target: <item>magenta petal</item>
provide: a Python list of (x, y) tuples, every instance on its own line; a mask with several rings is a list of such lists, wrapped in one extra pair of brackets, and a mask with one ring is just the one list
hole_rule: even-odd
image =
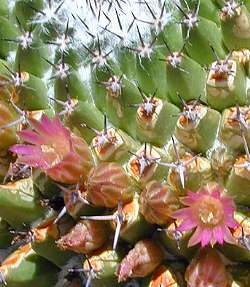
[(212, 192), (212, 196), (218, 199), (220, 199), (221, 193), (217, 190), (216, 190)]
[(208, 228), (204, 228), (206, 229), (203, 229), (202, 234), (201, 243), (202, 247), (205, 247), (210, 241), (212, 237), (212, 230)]
[(44, 143), (44, 139), (41, 136), (34, 132), (30, 130), (25, 130), (18, 132), (18, 134), (22, 139), (23, 140), (32, 144), (42, 145)]
[(34, 119), (30, 119), (30, 121), (33, 127), (37, 132), (39, 134), (45, 137), (46, 141), (47, 142), (50, 138), (55, 136), (55, 132), (52, 124), (52, 126), (51, 127), (51, 122), (47, 116), (43, 114), (41, 118), (41, 122), (38, 121)]
[(19, 144), (17, 144), (13, 146), (9, 149), (10, 151), (15, 153), (19, 155), (28, 155), (32, 154), (36, 155), (35, 154), (40, 152), (39, 148), (35, 146), (29, 145)]
[(232, 235), (230, 231), (227, 226), (222, 225), (221, 228), (224, 236), (224, 240), (229, 243), (231, 244), (235, 244), (235, 240)]
[(183, 219), (188, 218), (192, 216), (192, 212), (191, 208), (187, 207), (188, 208), (183, 208), (178, 210), (174, 212), (173, 212), (171, 216), (174, 218), (179, 219)]
[(234, 229), (235, 228), (240, 225), (238, 223), (233, 217), (234, 216), (226, 215), (225, 216), (225, 225), (227, 225), (229, 227)]
[(196, 201), (197, 200), (192, 198), (188, 196), (186, 197), (184, 197), (180, 199), (181, 203), (187, 206), (192, 206)]
[(220, 244), (223, 244), (224, 240), (224, 237), (223, 232), (221, 226), (216, 226), (213, 230), (213, 236), (216, 241)]
[(181, 232), (188, 231), (195, 227), (196, 225), (197, 227), (197, 223), (194, 221), (190, 219), (188, 219), (184, 221), (178, 228), (179, 231)]
[(189, 197), (194, 200), (196, 201), (202, 197), (203, 195), (197, 192), (193, 192), (189, 190), (188, 192), (188, 196), (186, 197)]
[(26, 164), (33, 167), (48, 168), (48, 166), (47, 164), (39, 154), (35, 155), (29, 155), (19, 156), (18, 158), (18, 162), (23, 163), (21, 164)]
[(197, 226), (197, 227), (194, 233), (190, 239), (188, 243), (188, 247), (194, 246), (194, 245), (198, 244), (201, 240), (202, 230), (200, 226)]

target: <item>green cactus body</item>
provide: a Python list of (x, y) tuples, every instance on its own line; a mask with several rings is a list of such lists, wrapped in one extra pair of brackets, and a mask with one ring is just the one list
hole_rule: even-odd
[[(81, 81), (78, 73), (74, 70), (73, 70), (69, 72), (69, 75), (64, 78), (56, 77), (54, 85), (54, 93), (55, 99), (62, 101), (67, 101), (69, 95), (74, 99), (81, 101), (85, 101), (88, 100), (89, 96), (89, 92), (85, 84)], [(62, 106), (58, 107), (59, 110), (63, 108), (61, 107)], [(67, 84), (67, 89), (66, 87)]]
[(16, 46), (17, 45), (13, 42), (8, 41), (8, 39), (15, 39), (18, 35), (18, 31), (15, 25), (12, 24), (9, 19), (6, 18), (2, 16), (0, 16), (0, 40), (1, 45), (0, 50), (0, 54), (1, 58), (6, 58), (9, 52), (15, 50)]
[(180, 117), (177, 123), (176, 130), (175, 134), (178, 140), (184, 144), (192, 150), (198, 153), (205, 153), (208, 149), (212, 147), (216, 137), (219, 123), (220, 119), (220, 114), (215, 110), (200, 106), (196, 106), (198, 110), (201, 109), (197, 113), (197, 119), (193, 120), (188, 118), (184, 115)]
[(199, 16), (199, 21), (196, 27), (191, 30), (190, 35), (188, 42), (185, 46), (188, 55), (193, 59), (202, 65), (207, 65), (214, 61), (214, 55), (212, 50), (210, 46), (212, 46), (215, 51), (219, 57), (219, 58), (223, 58), (225, 56), (225, 52), (223, 47), (222, 36), (221, 32), (215, 23), (209, 20)]
[(167, 70), (167, 79), (169, 86), (169, 100), (175, 104), (179, 105), (180, 101), (176, 95), (179, 93), (184, 100), (188, 101), (199, 98), (204, 99), (205, 95), (205, 90), (204, 92), (206, 77), (205, 72), (199, 64), (187, 56), (185, 55), (180, 55), (180, 64), (175, 68), (168, 64), (166, 68)]
[(14, 100), (14, 101), (18, 106), (20, 108), (24, 110), (33, 111), (40, 110), (44, 110), (48, 108), (47, 87), (43, 81), (39, 78), (33, 75), (26, 72), (21, 72), (21, 84), (17, 86), (12, 88), (12, 96)]
[[(139, 210), (139, 205), (138, 198), (136, 195), (134, 199), (131, 203), (126, 204), (123, 208), (122, 212), (125, 219), (121, 229), (120, 236), (122, 239), (132, 244), (136, 243), (136, 242), (142, 238), (146, 237), (148, 235), (152, 232), (152, 227), (143, 217), (140, 213)], [(114, 230), (116, 226), (115, 222), (112, 222), (111, 226)]]
[(137, 133), (138, 139), (142, 142), (148, 142), (154, 145), (159, 146), (163, 146), (170, 138), (173, 132), (175, 127), (179, 110), (176, 106), (168, 102), (159, 99), (155, 97), (143, 103), (137, 110), (136, 120), (137, 124)]
[[(236, 159), (236, 160), (230, 174), (226, 185), (228, 192), (234, 199), (236, 203), (241, 204), (249, 204), (250, 200), (249, 191), (249, 180), (250, 182), (249, 176), (249, 172), (246, 165), (246, 167), (245, 168), (244, 163), (246, 160), (245, 156), (241, 156)], [(239, 185), (241, 190), (240, 194), (238, 191)]]
[(242, 105), (246, 104), (247, 100), (246, 89), (246, 77), (244, 72), (241, 66), (234, 61), (228, 60), (228, 72), (221, 73), (216, 71), (216, 67), (217, 63), (215, 62), (213, 63), (209, 73), (206, 85), (207, 95), (207, 100), (210, 106), (215, 109), (222, 111), (224, 109), (237, 104)]
[[(21, 69), (21, 71), (24, 71), (34, 75), (34, 76), (38, 77), (42, 77), (49, 67), (48, 63), (45, 62), (43, 58), (48, 58), (49, 53), (48, 49), (40, 39), (32, 39), (32, 43), (30, 44), (26, 47), (26, 43), (24, 42), (18, 45), (17, 52), (16, 50), (15, 66), (14, 64), (15, 70)], [(36, 30), (35, 29), (32, 33), (34, 38), (36, 33), (40, 33)], [(23, 37), (27, 37), (28, 40), (30, 38), (29, 37), (26, 33)], [(25, 32), (28, 33), (30, 32)]]
[(29, 29), (29, 25), (30, 19), (31, 19), (35, 16), (36, 12), (35, 8), (36, 9), (39, 10), (43, 8), (43, 1), (41, 0), (19, 0), (15, 2), (15, 6), (13, 10), (13, 17), (17, 17), (21, 24), (23, 28), (28, 30)]
[(48, 287), (56, 283), (56, 272), (59, 270), (53, 264), (36, 254), (31, 248), (30, 244), (27, 244), (17, 250), (5, 259), (1, 267), (1, 273), (4, 280), (7, 280), (9, 286), (16, 286), (31, 287), (35, 285), (39, 287)]
[[(110, 249), (111, 248), (104, 249), (105, 248), (102, 249), (97, 251), (88, 259), (92, 267), (93, 265), (94, 272), (96, 273), (96, 277), (91, 280), (93, 287), (110, 286), (119, 286), (115, 274), (117, 266), (120, 260), (120, 256), (117, 252)], [(83, 265), (86, 270), (90, 269), (88, 261), (85, 261)]]
[(228, 48), (228, 49), (232, 49), (249, 48), (250, 46), (250, 35), (249, 31), (250, 25), (250, 13), (244, 5), (242, 5), (236, 10), (235, 11), (235, 15), (234, 13), (233, 17), (228, 17), (222, 13), (221, 18), (221, 25), (223, 37), (225, 43)]
[(13, 226), (21, 226), (23, 222), (28, 224), (38, 219), (45, 219), (53, 213), (49, 209), (47, 210), (43, 208), (39, 204), (39, 198), (37, 194), (33, 188), (33, 184), (31, 179), (24, 179), (19, 181), (12, 184), (5, 185), (1, 185), (0, 189), (1, 193), (1, 217), (5, 219), (9, 223)]
[[(222, 114), (221, 124), (220, 122), (219, 136), (222, 142), (227, 146), (232, 149), (237, 150), (243, 150), (243, 143), (240, 134), (240, 128), (239, 123), (236, 116), (237, 110), (235, 107), (231, 107), (233, 108), (225, 109)], [(245, 118), (247, 122), (248, 120), (248, 106), (244, 106), (240, 108)], [(246, 138), (247, 142), (249, 142), (249, 138), (247, 134)]]

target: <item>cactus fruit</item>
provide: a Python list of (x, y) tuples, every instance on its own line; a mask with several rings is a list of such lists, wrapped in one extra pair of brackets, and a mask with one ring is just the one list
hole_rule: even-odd
[(250, 0), (85, 0), (0, 0), (0, 262), (0, 286), (19, 287), (39, 286), (44, 287), (132, 287), (186, 287), (250, 287), (250, 10)]

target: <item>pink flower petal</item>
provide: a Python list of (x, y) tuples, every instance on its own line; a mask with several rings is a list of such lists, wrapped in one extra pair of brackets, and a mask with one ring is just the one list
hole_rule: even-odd
[(216, 241), (220, 244), (223, 244), (224, 240), (224, 236), (221, 226), (216, 226), (213, 230), (213, 236), (215, 240)]
[(40, 153), (40, 149), (36, 146), (21, 144), (17, 144), (13, 146), (9, 149), (10, 151), (19, 155), (31, 155), (29, 154), (37, 155), (35, 154)]
[(203, 195), (198, 192), (193, 192), (189, 190), (187, 194), (189, 195), (186, 197), (189, 197), (195, 201), (199, 200)]
[(229, 227), (234, 229), (235, 228), (240, 225), (238, 223), (233, 217), (233, 216), (227, 214), (226, 213), (225, 218), (224, 222), (225, 220), (225, 225)]
[(44, 139), (41, 136), (34, 132), (30, 130), (27, 129), (19, 132), (18, 131), (18, 135), (22, 138), (21, 139), (32, 144), (40, 145), (44, 143)]
[(46, 162), (45, 162), (41, 156), (37, 155), (36, 156), (32, 155), (26, 155), (24, 156), (19, 156), (18, 158), (18, 162), (24, 164), (26, 164), (30, 166), (38, 168), (38, 167), (41, 168), (45, 169), (49, 167), (48, 166)]
[(196, 226), (197, 226), (197, 224), (194, 220), (188, 219), (184, 221), (178, 228), (179, 231), (181, 232), (188, 231), (192, 229)]
[(206, 228), (202, 230), (201, 243), (202, 247), (205, 247), (210, 241), (212, 237), (212, 229), (208, 228)]
[(189, 207), (185, 208), (183, 208), (178, 210), (174, 212), (173, 212), (171, 216), (176, 219), (184, 219), (188, 218), (192, 216), (192, 209)]
[(227, 226), (222, 225), (221, 227), (224, 237), (224, 239), (227, 243), (234, 244), (236, 243), (235, 240), (232, 235), (230, 231)]
[(44, 125), (38, 121), (34, 119), (30, 119), (30, 122), (32, 126), (39, 135), (43, 136), (47, 143), (48, 142), (48, 138), (49, 139), (54, 135), (54, 131), (49, 130), (47, 126)]
[(212, 192), (212, 196), (218, 199), (220, 199), (221, 193), (217, 190), (216, 190)]
[(184, 197), (180, 199), (181, 203), (188, 206), (191, 206), (198, 200), (191, 197), (187, 196), (188, 197)]
[(193, 246), (197, 244), (201, 241), (202, 231), (201, 227), (199, 226), (198, 225), (194, 233), (190, 239), (188, 243), (188, 247), (189, 247)]

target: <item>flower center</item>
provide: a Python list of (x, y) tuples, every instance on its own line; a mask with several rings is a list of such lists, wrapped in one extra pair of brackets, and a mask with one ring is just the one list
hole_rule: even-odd
[(223, 219), (224, 215), (223, 211), (223, 207), (219, 200), (210, 196), (206, 196), (200, 203), (199, 201), (198, 214), (199, 220), (204, 224), (210, 226), (214, 226), (220, 223)]
[(45, 159), (47, 163), (50, 168), (57, 164), (61, 162), (66, 153), (64, 150), (64, 152), (58, 149), (57, 146), (53, 145), (48, 145), (44, 144), (42, 145), (41, 146), (41, 150), (43, 154), (44, 158)]

